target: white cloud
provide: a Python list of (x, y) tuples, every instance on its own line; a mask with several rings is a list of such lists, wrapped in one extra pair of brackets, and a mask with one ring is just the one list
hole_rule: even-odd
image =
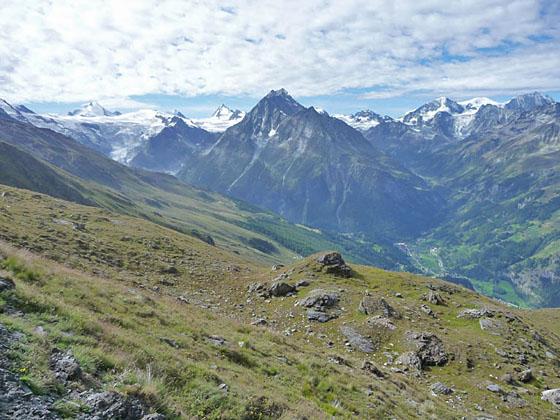
[[(373, 98), (396, 96), (419, 91), (431, 93), (461, 94), (486, 92), (507, 93), (530, 90), (559, 90), (560, 47), (557, 6), (535, 0), (480, 0), (462, 1), (436, 0), (423, 1), (413, 0), (380, 1), (362, 0), (301, 0), (163, 1), (105, 1), (23, 0), (0, 3), (0, 96), (13, 101), (85, 101), (94, 98), (109, 98), (116, 104), (133, 95), (160, 93), (190, 96), (203, 94), (260, 95), (273, 88), (284, 87), (299, 96), (330, 94), (349, 88), (372, 88), (366, 96)], [(460, 56), (466, 61), (450, 63), (442, 58)], [(535, 42), (535, 36), (549, 40), (546, 44)]]

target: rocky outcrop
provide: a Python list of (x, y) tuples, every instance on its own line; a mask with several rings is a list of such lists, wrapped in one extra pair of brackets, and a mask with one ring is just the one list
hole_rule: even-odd
[(457, 316), (457, 318), (479, 319), (483, 317), (493, 317), (495, 313), (495, 312), (487, 308), (483, 308), (481, 309), (465, 309), (460, 312)]
[(341, 277), (352, 277), (352, 269), (348, 266), (346, 264), (340, 253), (336, 252), (332, 252), (330, 253), (324, 254), (317, 258), (317, 263), (321, 264), (325, 273)]
[(432, 304), (437, 305), (446, 305), (445, 301), (441, 295), (437, 292), (430, 290), (427, 294), (422, 297), (422, 299)]
[(442, 341), (434, 334), (426, 332), (414, 332), (410, 331), (405, 334), (406, 339), (416, 347), (415, 353), (421, 361), (421, 367), (423, 368), (427, 366), (441, 366), (446, 364), (448, 360), (448, 356), (444, 348)]
[(340, 299), (338, 292), (321, 289), (316, 289), (307, 294), (309, 295), (297, 303), (300, 305), (307, 308), (307, 319), (312, 321), (327, 322), (338, 317), (339, 311), (335, 309)]

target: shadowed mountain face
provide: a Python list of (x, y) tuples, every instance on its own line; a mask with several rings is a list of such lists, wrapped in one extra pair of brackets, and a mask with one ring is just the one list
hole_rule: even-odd
[(341, 231), (393, 237), (408, 237), (418, 233), (430, 226), (436, 207), (437, 198), (428, 191), (423, 181), (409, 172), (371, 145), (360, 133), (343, 122), (313, 108), (305, 108), (293, 100), (284, 90), (271, 92), (250, 111), (242, 122), (226, 131), (208, 153), (199, 157), (180, 172), (179, 177), (192, 184), (225, 193), (275, 211), (294, 222)]

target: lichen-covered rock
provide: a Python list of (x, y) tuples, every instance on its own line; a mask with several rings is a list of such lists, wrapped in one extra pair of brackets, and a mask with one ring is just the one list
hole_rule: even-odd
[(366, 353), (370, 353), (374, 351), (375, 347), (372, 341), (368, 338), (363, 336), (357, 332), (354, 328), (347, 326), (342, 326), (340, 329), (342, 333), (346, 338), (348, 343), (351, 347), (359, 350)]
[(442, 341), (434, 334), (426, 332), (414, 332), (410, 331), (405, 334), (407, 340), (415, 345), (416, 349), (416, 354), (421, 361), (422, 367), (429, 366), (440, 366), (446, 364), (448, 360), (448, 356), (444, 348)]
[(494, 335), (500, 335), (502, 331), (502, 324), (500, 321), (490, 318), (481, 318), (479, 321), (480, 327), (481, 329), (490, 333)]
[(392, 307), (384, 298), (377, 298), (369, 295), (365, 295), (361, 301), (358, 308), (359, 311), (367, 315), (373, 315), (377, 314), (381, 315), (386, 318), (400, 318), (399, 312)]
[(345, 262), (340, 253), (336, 252), (332, 252), (324, 254), (317, 258), (317, 262), (323, 266), (323, 271), (329, 274), (341, 277), (350, 277), (353, 275), (352, 270)]

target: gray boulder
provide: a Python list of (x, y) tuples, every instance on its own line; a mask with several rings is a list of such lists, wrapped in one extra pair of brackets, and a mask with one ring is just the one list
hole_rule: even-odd
[(423, 300), (436, 305), (445, 305), (445, 301), (441, 295), (437, 292), (430, 290), (427, 294), (423, 296)]
[(334, 291), (330, 291), (322, 289), (316, 289), (307, 294), (309, 295), (299, 302), (300, 305), (309, 308), (313, 307), (322, 309), (326, 308), (330, 308), (335, 306), (339, 303), (340, 298), (338, 293)]
[(553, 389), (547, 390), (542, 392), (541, 397), (541, 399), (549, 402), (559, 407), (560, 407), (560, 388), (555, 388), (557, 389)]
[(295, 287), (284, 282), (279, 281), (272, 284), (268, 290), (270, 295), (275, 297), (279, 297), (286, 296), (296, 291)]

